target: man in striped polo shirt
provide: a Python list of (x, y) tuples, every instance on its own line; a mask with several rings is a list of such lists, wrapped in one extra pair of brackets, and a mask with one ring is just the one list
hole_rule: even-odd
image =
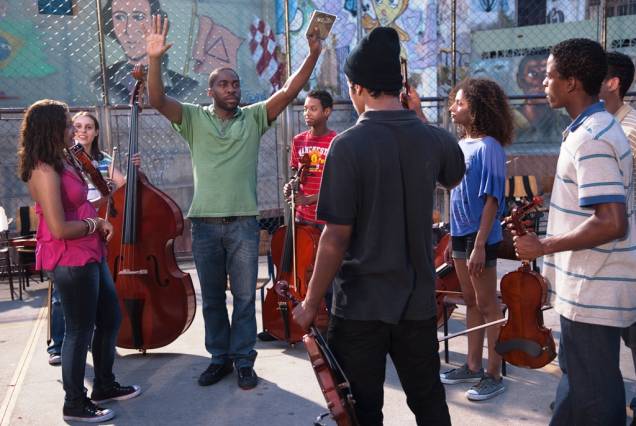
[(555, 310), (560, 314), (561, 332), (559, 350), (559, 363), (563, 374), (558, 387), (551, 425), (583, 424), (588, 425), (625, 424), (625, 391), (619, 367), (620, 330), (636, 322), (636, 279), (632, 278), (636, 264), (636, 236), (631, 202), (633, 161), (629, 144), (619, 124), (597, 98), (607, 70), (605, 53), (599, 43), (586, 39), (571, 39), (559, 43), (552, 48), (547, 64), (546, 76), (543, 82), (548, 102), (552, 108), (564, 107), (573, 121), (564, 132), (550, 204), (547, 237), (541, 240), (532, 235), (515, 238), (516, 249), (522, 259), (532, 259), (543, 256), (544, 275), (550, 283)]
[[(629, 141), (632, 151), (632, 155), (636, 160), (636, 111), (628, 104), (624, 102), (624, 97), (634, 80), (635, 68), (632, 59), (628, 56), (619, 52), (607, 52), (608, 71), (607, 76), (603, 82), (599, 96), (604, 102), (607, 111), (614, 115), (616, 119), (620, 122), (622, 128)], [(631, 348), (634, 365), (636, 368), (636, 324), (632, 324), (631, 326), (623, 330), (622, 335), (626, 345)], [(633, 397), (630, 404), (633, 411), (636, 411), (636, 397)], [(633, 176), (636, 177), (636, 169)]]

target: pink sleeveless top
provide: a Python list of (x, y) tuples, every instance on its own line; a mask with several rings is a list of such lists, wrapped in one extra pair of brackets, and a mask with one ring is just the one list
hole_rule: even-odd
[[(54, 238), (47, 225), (40, 205), (36, 203), (35, 209), (39, 219), (39, 223), (36, 235), (36, 268), (51, 272), (57, 266), (82, 266), (91, 262), (100, 262), (105, 254), (105, 246), (102, 238), (97, 232), (87, 236), (75, 239), (58, 239)], [(88, 185), (77, 174), (65, 168), (61, 174), (61, 196), (66, 221), (80, 220), (84, 218), (97, 216), (96, 210), (87, 199)]]

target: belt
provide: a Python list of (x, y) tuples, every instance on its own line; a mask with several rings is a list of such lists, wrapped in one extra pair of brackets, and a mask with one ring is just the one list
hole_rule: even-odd
[(196, 218), (198, 219), (205, 223), (212, 224), (226, 224), (231, 223), (235, 221), (241, 217), (239, 216), (228, 216), (226, 217), (200, 217)]

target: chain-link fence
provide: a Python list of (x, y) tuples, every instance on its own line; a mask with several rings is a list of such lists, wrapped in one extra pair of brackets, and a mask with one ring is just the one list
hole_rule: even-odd
[[(124, 108), (134, 82), (130, 72), (134, 64), (147, 62), (143, 32), (152, 14), (162, 14), (170, 20), (169, 42), (173, 44), (161, 66), (166, 92), (182, 102), (207, 103), (207, 75), (216, 67), (235, 67), (241, 77), (243, 103), (264, 100), (285, 82), (287, 65), (296, 71), (308, 53), (305, 35), (310, 15), (316, 9), (337, 15), (337, 21), (301, 99), (310, 89), (321, 88), (330, 91), (337, 103), (328, 125), (339, 132), (354, 123), (357, 116), (350, 105), (343, 67), (349, 51), (365, 33), (378, 26), (391, 26), (398, 32), (409, 69), (409, 82), (423, 99), (423, 107), (429, 122), (450, 128), (446, 98), (453, 85), (466, 76), (486, 76), (498, 82), (510, 97), (514, 110), (516, 140), (509, 149), (508, 175), (535, 175), (541, 180), (553, 177), (561, 134), (571, 119), (564, 112), (551, 110), (544, 99), (542, 83), (548, 51), (556, 42), (573, 37), (585, 37), (597, 40), (608, 47), (636, 57), (636, 1), (630, 0), (237, 0), (231, 2), (214, 0), (0, 0), (0, 142), (2, 193), (0, 202), (11, 217), (19, 206), (32, 203), (25, 185), (16, 178), (16, 144), (22, 110), (37, 99), (52, 98), (66, 101), (74, 110), (89, 109), (100, 117), (102, 149), (108, 151), (117, 146), (123, 162), (127, 153), (128, 111)], [(186, 211), (192, 196), (192, 172), (187, 144), (171, 129), (167, 120), (151, 109), (145, 109), (140, 121), (140, 147), (142, 167), (152, 183), (171, 196)], [(288, 146), (292, 136), (305, 129), (301, 106), (297, 104), (262, 138), (258, 177), (258, 194), (263, 226), (271, 230), (281, 222), (284, 206), (280, 190), (287, 176)], [(444, 197), (439, 196), (438, 210), (445, 215)]]

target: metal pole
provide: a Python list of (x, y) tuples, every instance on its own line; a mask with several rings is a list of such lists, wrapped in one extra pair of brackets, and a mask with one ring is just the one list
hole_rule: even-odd
[(96, 5), (96, 9), (98, 36), (99, 58), (100, 62), (100, 66), (102, 89), (102, 99), (104, 106), (109, 104), (108, 90), (107, 83), (107, 69), (105, 55), (105, 49), (104, 34), (101, 9), (102, 11), (102, 4), (101, 0), (95, 0)]
[(607, 47), (607, 13), (606, 0), (600, 0), (600, 12), (599, 16), (600, 26), (600, 44), (606, 51)]
[[(282, 172), (283, 178), (283, 182), (287, 182), (289, 179), (288, 153), (290, 136), (292, 132), (291, 126), (292, 118), (292, 108), (289, 104), (285, 109), (282, 122), (281, 123), (282, 136), (281, 151), (281, 160), (280, 169)], [(291, 35), (289, 17), (289, 0), (284, 0), (284, 7), (285, 40), (286, 46), (285, 58), (286, 62), (287, 79), (291, 76), (292, 72), (291, 55)], [(289, 207), (286, 202), (283, 201), (285, 219), (289, 218)], [(279, 196), (282, 188), (278, 188)]]
[(357, 29), (357, 40), (355, 41), (359, 42), (362, 38), (363, 37), (362, 20), (361, 14), (362, 10), (362, 0), (358, 0), (357, 3), (356, 23)]
[[(198, 13), (197, 0), (193, 0), (192, 5), (191, 12), (190, 29), (188, 35), (188, 45), (187, 52), (192, 52), (193, 40), (193, 32), (194, 26), (196, 22), (196, 18)], [(185, 54), (186, 57), (183, 69), (183, 74), (188, 76), (189, 72), (190, 60), (191, 56), (190, 54)]]
[(451, 0), (451, 86), (453, 87), (457, 84), (456, 55), (456, 51), (457, 47), (456, 40), (457, 36), (456, 27), (457, 22), (456, 9), (456, 0)]
[(284, 0), (284, 11), (285, 15), (284, 18), (285, 32), (286, 48), (287, 74), (287, 78), (292, 75), (291, 60), (290, 62), (291, 56), (291, 40), (290, 33), (289, 10), (289, 0)]
[(107, 72), (103, 23), (101, 9), (102, 11), (102, 4), (101, 0), (95, 0), (97, 21), (99, 54), (101, 78), (102, 90), (102, 106), (98, 107), (101, 116), (101, 120), (104, 140), (104, 149), (110, 150), (112, 147), (112, 136), (110, 118), (109, 102), (107, 78)]

